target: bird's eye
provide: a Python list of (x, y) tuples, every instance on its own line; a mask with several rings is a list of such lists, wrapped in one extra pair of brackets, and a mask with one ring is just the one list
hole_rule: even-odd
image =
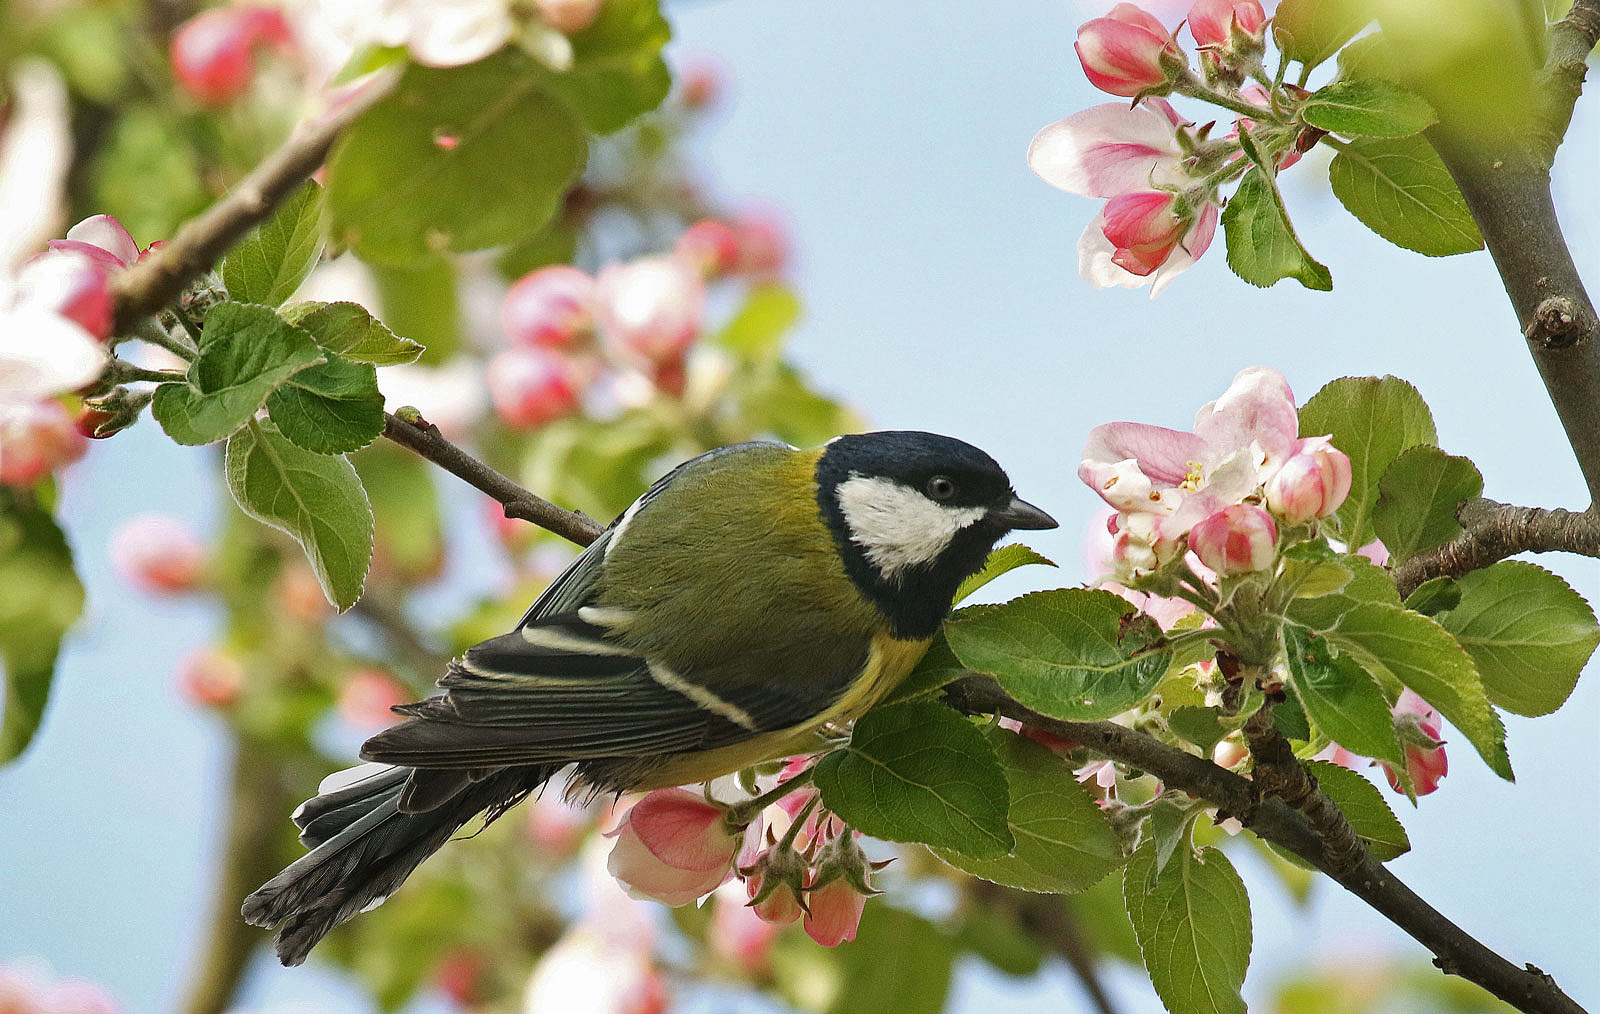
[(956, 486), (953, 480), (946, 476), (938, 475), (929, 479), (925, 488), (927, 495), (933, 500), (942, 502), (949, 500), (956, 495)]

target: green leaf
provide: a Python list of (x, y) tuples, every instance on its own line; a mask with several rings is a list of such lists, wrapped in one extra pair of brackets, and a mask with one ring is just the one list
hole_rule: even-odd
[(1437, 617), (1439, 613), (1452, 609), (1460, 602), (1461, 594), (1453, 578), (1439, 577), (1423, 582), (1407, 597), (1404, 603), (1407, 608), (1425, 615)]
[(1381, 137), (1402, 137), (1417, 133), (1438, 120), (1434, 110), (1424, 99), (1391, 83), (1378, 80), (1344, 79), (1315, 92), (1302, 108), (1302, 116), (1306, 123), (1332, 133)]
[(1333, 740), (1353, 752), (1403, 765), (1403, 758), (1388, 700), (1373, 678), (1352, 658), (1332, 653), (1326, 640), (1297, 625), (1288, 624), (1283, 631), (1290, 675), (1302, 706), (1314, 725)]
[(379, 442), (353, 456), (352, 460), (372, 505), (375, 519), (375, 559), (383, 560), (387, 571), (409, 579), (426, 577), (437, 573), (443, 556), (442, 520), (438, 492), (433, 480), (438, 471), (420, 456), (386, 442)]
[(4, 710), (0, 728), (0, 765), (12, 761), (26, 749), (38, 728), (47, 703), (62, 637), (83, 611), (84, 590), (74, 570), (71, 550), (62, 531), (48, 512), (31, 503), (5, 503), (7, 495), (0, 486), (0, 586), (7, 590), (0, 598), (0, 658), (4, 664)]
[(1490, 702), (1516, 714), (1536, 717), (1555, 711), (1566, 701), (1600, 640), (1595, 613), (1583, 597), (1558, 576), (1531, 563), (1509, 559), (1467, 574), (1455, 582), (1460, 594), (1459, 603), (1436, 618), (1475, 660)]
[(1379, 495), (1373, 510), (1373, 528), (1389, 552), (1391, 563), (1398, 563), (1445, 543), (1463, 531), (1455, 514), (1461, 503), (1482, 494), (1482, 475), (1469, 459), (1450, 455), (1429, 444), (1406, 449), (1383, 471), (1378, 484)]
[(1352, 485), (1348, 497), (1335, 516), (1339, 537), (1355, 550), (1373, 540), (1372, 516), (1378, 495), (1378, 481), (1390, 464), (1405, 450), (1416, 445), (1437, 442), (1432, 416), (1421, 396), (1413, 386), (1398, 377), (1377, 378), (1339, 378), (1322, 387), (1300, 410), (1300, 432), (1302, 436), (1331, 435), (1332, 443), (1349, 457), (1352, 465)]
[(575, 61), (569, 70), (548, 75), (547, 87), (569, 103), (589, 130), (600, 135), (614, 132), (642, 114), (656, 108), (671, 90), (671, 76), (660, 54), (671, 33), (654, 0), (607, 0), (594, 24), (570, 37)]
[(1220, 723), (1217, 709), (1195, 706), (1183, 706), (1173, 709), (1167, 716), (1167, 721), (1173, 732), (1186, 741), (1198, 746), (1205, 755), (1209, 756), (1216, 743), (1226, 736), (1229, 730)]
[(791, 290), (779, 283), (767, 282), (753, 286), (733, 319), (710, 340), (747, 361), (765, 362), (775, 359), (779, 353), (782, 337), (801, 317), (801, 304)]
[(1375, 16), (1370, 0), (1284, 0), (1277, 7), (1273, 20), (1274, 39), (1286, 60), (1302, 62), (1308, 69), (1317, 66), (1335, 54)]
[(340, 355), (349, 360), (381, 366), (403, 364), (415, 361), (425, 350), (421, 344), (398, 336), (358, 303), (340, 301), (332, 303), (306, 302), (285, 308), (284, 317), (310, 334), (323, 349)]
[(426, 347), (420, 361), (427, 366), (443, 366), (461, 350), (461, 311), (454, 265), (444, 257), (434, 257), (403, 268), (380, 265), (368, 265), (378, 292), (386, 324), (397, 334), (403, 334)]
[[(942, 630), (935, 637), (924, 656), (907, 676), (885, 699), (886, 703), (923, 697), (938, 693), (945, 685), (972, 673), (954, 655)], [(952, 619), (959, 617), (965, 610), (953, 614)]]
[(828, 754), (817, 766), (816, 783), (826, 807), (863, 833), (891, 841), (909, 841), (953, 849), (977, 858), (1004, 856), (1015, 844), (1007, 823), (1007, 781), (991, 747), (977, 728), (950, 708), (933, 702), (911, 701), (877, 708), (857, 721), (849, 744)]
[(1274, 184), (1259, 166), (1248, 171), (1222, 213), (1221, 221), (1225, 231), (1228, 265), (1240, 278), (1253, 285), (1267, 287), (1284, 278), (1294, 278), (1307, 288), (1326, 291), (1332, 288), (1331, 274), (1325, 266), (1311, 258), (1298, 239)]
[(976, 859), (948, 849), (933, 848), (934, 854), (949, 865), (980, 878), (1014, 888), (1041, 893), (1076, 893), (1086, 889), (1123, 864), (1123, 857), (1116, 837), (1103, 813), (1073, 776), (1071, 767), (1046, 748), (1019, 735), (991, 726), (983, 732), (1004, 770), (1009, 792), (1008, 825), (1016, 844), (1009, 855), (991, 859)]
[(1280, 564), (1280, 580), (1285, 588), (1292, 590), (1295, 597), (1313, 598), (1336, 592), (1344, 588), (1352, 577), (1351, 571), (1337, 561), (1337, 555), (1322, 540), (1295, 545), (1285, 552)]
[(1028, 547), (1020, 544), (1008, 544), (992, 550), (979, 572), (963, 580), (959, 586), (953, 602), (960, 603), (991, 582), (1004, 574), (1023, 566), (1038, 564), (1055, 567), (1055, 563)]
[(509, 48), (480, 62), (446, 69), (410, 66), (394, 92), (360, 117), (333, 154), (328, 169), (328, 195), (335, 237), (369, 261), (406, 266), (445, 251), (459, 252), (509, 244), (540, 229), (555, 215), (568, 188), (577, 178), (586, 160), (586, 139), (566, 105), (543, 89), (544, 76), (527, 56)]
[(1329, 761), (1309, 761), (1307, 766), (1322, 791), (1338, 805), (1357, 834), (1379, 862), (1386, 862), (1410, 851), (1409, 839), (1404, 829), (1376, 786), (1360, 774)]
[(302, 545), (327, 597), (340, 611), (349, 608), (361, 595), (373, 550), (373, 520), (370, 504), (354, 467), (342, 456), (327, 456), (302, 449), (283, 437), (270, 422), (252, 422), (228, 440), (225, 467), (227, 485), (243, 511), (259, 521), (286, 532)]
[(1186, 844), (1159, 874), (1155, 874), (1155, 845), (1146, 843), (1138, 848), (1125, 870), (1123, 881), (1124, 902), (1154, 987), (1166, 1008), (1174, 1014), (1245, 1014), (1246, 1007), (1240, 993), (1249, 962), (1252, 941), (1251, 914), (1245, 886), (1223, 853), (1208, 847), (1197, 853)]
[(1353, 556), (1347, 559), (1355, 574), (1350, 586), (1338, 594), (1290, 603), (1288, 618), (1321, 633), (1340, 651), (1351, 656), (1388, 688), (1405, 686), (1416, 692), (1467, 737), (1493, 771), (1510, 781), (1513, 775), (1504, 745), (1504, 727), (1490, 706), (1474, 662), (1450, 633), (1432, 619), (1404, 608), (1384, 571)]
[(221, 440), (240, 428), (260, 410), (270, 393), (293, 374), (324, 361), (311, 335), (285, 322), (269, 306), (224, 302), (212, 307), (205, 318), (199, 355), (190, 366), (186, 383), (166, 383), (157, 388), (151, 410), (169, 436), (179, 444), (198, 445)]
[(324, 363), (300, 371), (283, 382), (267, 399), (268, 413), (282, 434), (297, 445), (320, 454), (341, 454), (367, 446), (381, 434), (384, 426), (384, 400), (377, 387), (375, 366), (335, 357)]
[(953, 937), (926, 919), (879, 902), (866, 905), (856, 939), (839, 947), (841, 985), (827, 1009), (827, 1014), (938, 1014), (945, 1009), (957, 949)]
[(1110, 718), (1144, 699), (1166, 672), (1167, 652), (1146, 649), (1154, 632), (1137, 623), (1124, 631), (1124, 618), (1136, 612), (1135, 607), (1117, 595), (1102, 590), (1060, 589), (1028, 594), (1003, 605), (975, 607), (945, 624), (945, 633), (954, 654), (968, 669), (994, 676), (1009, 693), (1025, 706), (1055, 718), (1086, 721)]
[(1429, 256), (1445, 256), (1480, 250), (1484, 244), (1462, 195), (1434, 149), (1421, 136), (1393, 139), (1358, 139), (1340, 144), (1329, 168), (1329, 183), (1336, 197), (1363, 224), (1396, 245)]
[(221, 267), (221, 275), (231, 300), (241, 303), (256, 303), (276, 308), (291, 296), (315, 266), (321, 253), (325, 231), (323, 194), (321, 186), (309, 179), (265, 222), (253, 231), (226, 255)]

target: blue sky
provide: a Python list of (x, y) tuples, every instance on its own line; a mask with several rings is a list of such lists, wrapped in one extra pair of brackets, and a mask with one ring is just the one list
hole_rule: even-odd
[[(1284, 176), (1286, 198), (1306, 246), (1333, 271), (1333, 294), (1310, 293), (1291, 282), (1257, 291), (1227, 271), (1221, 242), (1155, 302), (1142, 291), (1097, 292), (1077, 278), (1075, 243), (1095, 204), (1048, 188), (1028, 170), (1023, 154), (1036, 128), (1104, 98), (1083, 82), (1071, 46), (1077, 23), (1098, 12), (1064, 3), (950, 4), (744, 1), (674, 4), (675, 56), (712, 56), (727, 70), (728, 95), (689, 153), (717, 194), (780, 208), (793, 225), (797, 285), (807, 310), (790, 348), (818, 385), (852, 404), (877, 426), (941, 430), (982, 445), (1005, 464), (1023, 495), (1057, 515), (1063, 527), (1027, 541), (1064, 565), (1059, 576), (1026, 569), (993, 586), (996, 597), (1081, 577), (1081, 532), (1098, 501), (1074, 476), (1083, 437), (1097, 422), (1127, 418), (1184, 428), (1242, 367), (1266, 363), (1284, 371), (1302, 400), (1335, 376), (1393, 373), (1416, 383), (1433, 408), (1442, 446), (1478, 462), (1490, 497), (1524, 504), (1583, 507), (1583, 486), (1486, 253), (1430, 261), (1366, 233), (1333, 199), (1311, 157)], [(94, 451), (66, 480), (63, 509), (91, 591), (90, 612), (65, 651), (51, 711), (31, 753), (0, 775), (0, 962), (28, 953), (112, 987), (132, 1014), (168, 1010), (193, 952), (218, 840), (225, 741), (218, 727), (179, 701), (170, 675), (178, 658), (207, 638), (216, 618), (202, 604), (149, 601), (126, 591), (109, 571), (104, 544), (117, 518), (158, 509), (206, 523), (220, 494), (209, 452), (175, 447), (147, 423)], [(1592, 852), (1600, 833), (1600, 766), (1594, 759), (1600, 697), (1593, 670), (1555, 717), (1507, 720), (1516, 786), (1498, 781), (1461, 742), (1451, 744), (1451, 775), (1416, 811), (1399, 802), (1415, 850), (1392, 868), (1426, 898), (1512, 960), (1543, 966), (1580, 1002), (1600, 1000), (1600, 882)], [(1293, 913), (1278, 889), (1248, 867), (1258, 940), (1247, 998), (1307, 957), (1421, 950), (1366, 907), (1324, 884), (1308, 917)], [(1600, 161), (1600, 120), (1591, 95), (1581, 104), (1555, 174), (1556, 196), (1580, 270), (1600, 285), (1600, 197), (1588, 176)], [(954, 1010), (982, 1012), (1002, 993), (1021, 1011), (1058, 1009), (1074, 988), (1060, 970), (1021, 986), (974, 969), (960, 979)], [(283, 971), (263, 963), (251, 975), (251, 1003), (274, 1003), (336, 987), (316, 970)], [(1571, 557), (1543, 559), (1593, 601), (1600, 598), (1600, 566)], [(1160, 1010), (1132, 974), (1114, 981), (1131, 1012)]]

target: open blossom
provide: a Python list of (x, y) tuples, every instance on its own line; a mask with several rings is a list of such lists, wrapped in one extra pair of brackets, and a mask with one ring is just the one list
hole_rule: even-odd
[(617, 359), (648, 369), (656, 364), (680, 359), (701, 329), (704, 310), (704, 283), (697, 267), (682, 258), (671, 256), (652, 256), (606, 267), (599, 275), (597, 289), (597, 319), (608, 349)]
[(1176, 541), (1203, 519), (1250, 496), (1279, 468), (1295, 445), (1299, 422), (1291, 389), (1280, 372), (1263, 366), (1241, 370), (1222, 397), (1199, 410), (1192, 433), (1132, 422), (1106, 423), (1091, 430), (1077, 474), (1121, 515), (1118, 524), (1143, 525), (1147, 530), (1139, 532), (1153, 546), (1157, 540)]
[(337, 36), (356, 48), (372, 45), (407, 48), (416, 62), (435, 67), (449, 67), (472, 63), (497, 51), (510, 40), (514, 27), (510, 0), (318, 0), (321, 13)]
[[(1078, 244), (1079, 275), (1098, 288), (1151, 286), (1151, 298), (1157, 296), (1208, 249), (1215, 235), (1220, 213), (1218, 204), (1206, 202), (1197, 211), (1181, 216), (1170, 214), (1136, 234), (1143, 241), (1135, 246), (1123, 246), (1126, 235), (1118, 231), (1119, 224), (1109, 216), (1117, 210), (1109, 203), (1104, 211), (1089, 223)], [(1159, 240), (1150, 238), (1162, 228), (1166, 229)]]
[(1184, 64), (1185, 58), (1174, 37), (1157, 18), (1133, 4), (1119, 2), (1106, 16), (1089, 21), (1080, 27), (1075, 47), (1086, 75), (1094, 86), (1113, 95), (1132, 97), (1150, 89), (1165, 86), (1172, 80), (1164, 63)]
[(632, 897), (650, 899), (674, 906), (687, 904), (711, 892), (731, 875), (744, 839), (744, 831), (727, 828), (724, 810), (695, 792), (681, 787), (652, 791), (634, 805), (617, 831), (607, 868)]

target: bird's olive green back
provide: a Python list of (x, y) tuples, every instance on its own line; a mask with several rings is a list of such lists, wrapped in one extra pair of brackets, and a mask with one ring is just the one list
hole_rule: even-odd
[[(728, 687), (791, 678), (827, 680), (858, 668), (872, 636), (888, 629), (883, 615), (862, 597), (846, 574), (832, 535), (820, 516), (814, 472), (821, 450), (798, 451), (776, 444), (756, 444), (693, 464), (641, 510), (612, 547), (593, 599), (598, 605), (631, 610), (636, 618), (615, 632), (631, 648), (686, 672), (718, 670), (718, 681)], [(750, 631), (762, 631), (759, 643), (752, 642)]]

